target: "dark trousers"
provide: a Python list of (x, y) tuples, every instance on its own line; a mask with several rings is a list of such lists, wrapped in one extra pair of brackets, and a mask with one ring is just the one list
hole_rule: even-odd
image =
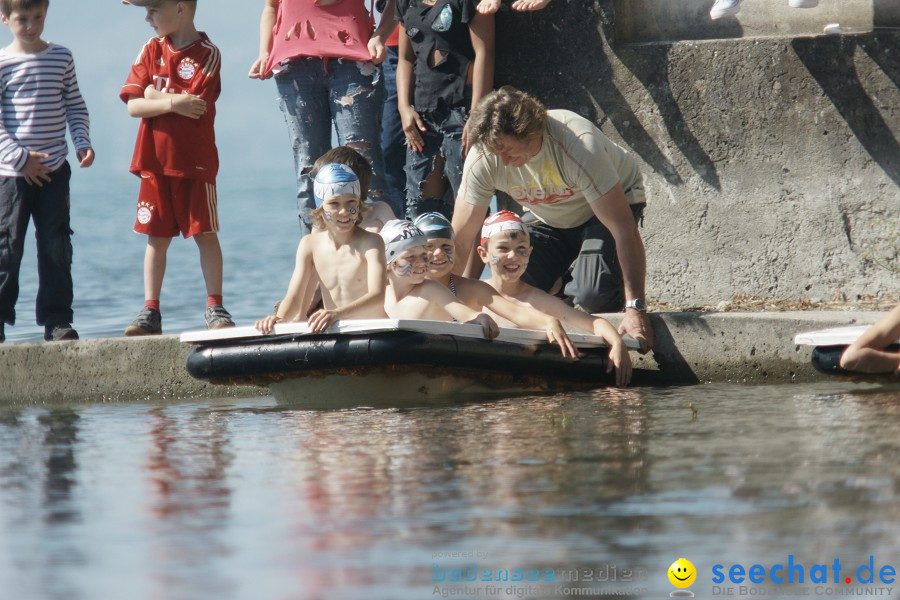
[[(561, 276), (565, 284), (564, 291), (576, 307), (591, 313), (604, 312), (618, 312), (624, 310), (624, 281), (616, 250), (615, 241), (610, 231), (594, 217), (578, 227), (566, 229), (552, 227), (537, 220), (531, 212), (522, 219), (528, 223), (533, 251), (526, 271), (522, 278), (527, 283), (548, 292)], [(636, 223), (641, 224), (645, 204), (630, 205)]]
[(69, 202), (69, 184), (71, 173), (69, 163), (65, 163), (50, 175), (51, 180), (40, 187), (27, 183), (24, 177), (0, 177), (0, 320), (11, 325), (15, 323), (15, 306), (19, 292), (19, 273), (29, 219), (34, 220), (37, 251), (39, 285), (36, 303), (36, 320), (39, 325), (58, 325), (72, 323), (73, 284), (71, 275), (72, 253)]
[(396, 68), (398, 61), (397, 48), (388, 46), (387, 51), (387, 58), (382, 64), (386, 95), (382, 116), (381, 144), (384, 160), (386, 192), (386, 197), (381, 198), (389, 203), (397, 218), (404, 218), (406, 206), (406, 176), (405, 172), (406, 152), (405, 138), (398, 108), (398, 98), (396, 86)]

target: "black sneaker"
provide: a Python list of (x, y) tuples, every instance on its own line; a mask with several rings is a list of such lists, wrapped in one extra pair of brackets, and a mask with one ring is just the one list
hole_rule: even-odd
[(125, 330), (125, 336), (137, 336), (162, 335), (161, 320), (161, 312), (155, 309), (145, 307)]
[(214, 305), (207, 308), (205, 314), (205, 318), (208, 329), (212, 330), (235, 326), (235, 325), (229, 312), (221, 305)]
[(63, 341), (78, 340), (79, 336), (76, 330), (69, 324), (62, 324), (58, 325), (49, 325), (45, 326), (45, 330), (44, 337), (45, 341), (54, 342)]

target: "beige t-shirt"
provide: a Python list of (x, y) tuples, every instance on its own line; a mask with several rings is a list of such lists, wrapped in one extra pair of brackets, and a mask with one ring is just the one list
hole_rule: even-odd
[(570, 228), (583, 224), (593, 216), (590, 203), (597, 201), (620, 181), (630, 204), (645, 203), (641, 176), (636, 158), (610, 140), (590, 121), (568, 110), (550, 110), (539, 153), (521, 167), (504, 166), (496, 155), (481, 147), (473, 148), (466, 158), (460, 193), (471, 204), (481, 206), (488, 205), (496, 189), (502, 191), (530, 210), (543, 222), (553, 227)]

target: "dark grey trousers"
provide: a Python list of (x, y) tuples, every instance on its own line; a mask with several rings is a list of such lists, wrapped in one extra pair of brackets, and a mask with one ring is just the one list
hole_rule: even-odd
[(19, 274), (29, 220), (34, 220), (37, 249), (39, 287), (36, 302), (36, 320), (39, 325), (58, 325), (72, 323), (73, 284), (71, 275), (72, 253), (69, 202), (69, 184), (71, 173), (68, 163), (64, 162), (51, 176), (51, 180), (40, 187), (27, 183), (24, 177), (0, 177), (0, 320), (11, 325), (15, 323), (15, 306), (19, 293)]
[[(561, 276), (565, 284), (564, 293), (572, 299), (574, 305), (590, 313), (605, 312), (618, 312), (624, 310), (624, 281), (616, 250), (615, 241), (610, 231), (594, 217), (578, 227), (567, 229), (557, 228), (541, 223), (529, 212), (522, 218), (528, 223), (533, 251), (523, 279), (527, 283), (548, 292)], [(641, 225), (645, 204), (630, 205), (636, 222)]]

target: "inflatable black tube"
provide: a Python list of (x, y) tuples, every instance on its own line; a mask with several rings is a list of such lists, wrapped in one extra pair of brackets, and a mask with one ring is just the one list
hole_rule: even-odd
[[(843, 353), (848, 347), (848, 345), (837, 345), (835, 346), (820, 346), (814, 347), (811, 356), (811, 360), (814, 368), (823, 373), (829, 375), (854, 377), (855, 378), (867, 378), (875, 380), (895, 378), (892, 374), (869, 374), (846, 370), (840, 367), (840, 359)], [(900, 351), (900, 345), (891, 345), (886, 350), (895, 352)]]
[(366, 334), (295, 335), (199, 345), (187, 358), (187, 370), (194, 378), (221, 383), (257, 383), (307, 375), (350, 370), (385, 370), (399, 365), (418, 368), (426, 373), (430, 370), (458, 370), (468, 373), (501, 373), (555, 381), (600, 382), (607, 380), (608, 348), (582, 349), (583, 356), (578, 360), (563, 358), (558, 347), (545, 344), (526, 345), (480, 339), (406, 331), (390, 331)]

